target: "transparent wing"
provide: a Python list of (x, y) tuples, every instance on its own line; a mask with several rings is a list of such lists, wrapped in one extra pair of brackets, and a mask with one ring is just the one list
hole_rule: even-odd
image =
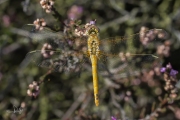
[(50, 38), (57, 38), (61, 39), (60, 38), (62, 39), (63, 37), (63, 33), (61, 32), (54, 32), (48, 28), (44, 27), (44, 29), (42, 30), (36, 30), (34, 26), (32, 25), (24, 25), (21, 32), (19, 34), (23, 35), (23, 36), (31, 38), (34, 42), (42, 42), (47, 39)]
[(33, 26), (30, 26), (28, 25), (23, 28), (27, 30), (28, 31), (32, 31), (25, 35), (30, 38), (32, 41), (33, 42), (37, 42), (39, 45), (37, 49), (38, 50), (36, 50), (29, 52), (25, 58), (24, 63), (28, 62), (32, 62), (38, 66), (40, 67), (47, 68), (53, 71), (58, 72), (67, 71), (71, 71), (78, 72), (82, 67), (85, 63), (89, 62), (86, 52), (87, 51), (87, 47), (85, 44), (86, 38), (71, 38), (71, 39), (59, 32), (53, 32), (47, 29), (42, 30), (40, 31), (36, 31)]
[[(165, 39), (167, 38), (167, 32), (161, 29), (152, 29), (147, 31), (146, 31), (131, 35), (132, 36), (124, 37), (114, 37), (103, 39), (100, 42), (100, 50), (99, 61), (107, 68), (109, 73), (113, 74), (122, 75), (120, 74), (125, 73), (123, 76), (126, 74), (126, 76), (133, 76), (139, 74), (138, 72), (144, 70), (148, 70), (152, 68), (153, 68), (153, 66), (158, 64), (162, 62), (161, 56), (158, 56), (157, 51), (157, 46), (160, 45), (164, 44)], [(108, 74), (102, 73), (106, 76)]]
[(101, 55), (100, 57), (102, 61), (106, 61), (111, 58), (118, 57), (122, 59), (124, 59), (128, 57), (139, 57), (143, 59), (143, 61), (147, 61), (152, 60), (158, 58), (158, 57), (155, 52), (156, 49), (159, 44), (163, 44), (162, 43), (167, 37), (167, 32), (161, 29), (152, 29), (150, 30), (145, 31), (126, 37), (118, 37), (120, 36), (108, 38), (100, 40), (100, 47)]
[(84, 47), (88, 47), (86, 46), (87, 44), (87, 37), (76, 37), (70, 34), (65, 34), (62, 32), (56, 32), (47, 27), (43, 27), (45, 28), (42, 30), (36, 30), (34, 26), (32, 25), (25, 25), (23, 28), (25, 31), (20, 34), (24, 36), (25, 36), (29, 38), (30, 38), (31, 42), (35, 42), (41, 45), (43, 45), (45, 43), (52, 44), (50, 45), (54, 48), (63, 49), (66, 47), (70, 47), (68, 48), (78, 50), (84, 49), (82, 50), (88, 50)]
[[(46, 68), (54, 72), (62, 72), (66, 71), (71, 72), (79, 72), (82, 67), (88, 60), (88, 58), (84, 58), (83, 54), (84, 53), (80, 54), (76, 52), (58, 51), (49, 50), (43, 51), (35, 50), (30, 52), (26, 55), (26, 59), (30, 60), (32, 62), (38, 66), (41, 67)], [(48, 55), (45, 55), (46, 54)]]

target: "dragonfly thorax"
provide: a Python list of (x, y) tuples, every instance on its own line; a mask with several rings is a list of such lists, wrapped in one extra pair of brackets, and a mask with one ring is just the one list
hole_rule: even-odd
[(100, 52), (99, 47), (99, 40), (98, 36), (89, 36), (88, 41), (88, 52), (90, 55), (94, 55), (98, 56), (99, 54), (99, 50)]

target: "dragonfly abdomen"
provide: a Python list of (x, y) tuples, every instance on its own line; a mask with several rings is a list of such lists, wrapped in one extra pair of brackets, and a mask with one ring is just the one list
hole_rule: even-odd
[(92, 70), (93, 80), (94, 94), (94, 98), (96, 106), (100, 105), (99, 104), (99, 98), (98, 85), (98, 79), (97, 66), (97, 57), (95, 55), (91, 55), (90, 57), (92, 62)]

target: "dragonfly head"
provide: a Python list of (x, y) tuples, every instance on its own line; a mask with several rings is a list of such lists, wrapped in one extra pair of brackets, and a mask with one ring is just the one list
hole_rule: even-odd
[(99, 28), (94, 25), (92, 25), (92, 27), (91, 25), (87, 31), (87, 34), (93, 36), (97, 36), (99, 33)]

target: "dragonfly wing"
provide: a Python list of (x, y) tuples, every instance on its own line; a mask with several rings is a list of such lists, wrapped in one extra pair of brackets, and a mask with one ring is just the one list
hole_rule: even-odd
[[(135, 34), (128, 37), (116, 37), (108, 38), (100, 40), (100, 54), (98, 57), (100, 62), (109, 69), (108, 73), (121, 73), (124, 71), (128, 76), (136, 74), (137, 70), (147, 69), (158, 63), (161, 63), (161, 60), (156, 53), (158, 45), (163, 44), (167, 36), (167, 34), (164, 30), (158, 29), (153, 29), (151, 30)], [(160, 36), (161, 33), (164, 37)]]
[(64, 37), (62, 32), (54, 32), (47, 28), (45, 28), (42, 30), (36, 30), (34, 26), (32, 25), (24, 25), (22, 29), (23, 30), (17, 30), (20, 32), (18, 32), (19, 34), (28, 38), (32, 41), (30, 42), (36, 42), (41, 44), (46, 42), (50, 39), (53, 39), (56, 40), (54, 39), (58, 40), (56, 39), (62, 40), (60, 41), (64, 43), (65, 41), (64, 42)]
[[(30, 26), (28, 25), (24, 27), (26, 30), (25, 32), (29, 33), (24, 35), (32, 40), (32, 42), (36, 42), (39, 43), (39, 47), (38, 50), (36, 50), (29, 52), (23, 62), (23, 63), (32, 62), (36, 64), (37, 66), (50, 69), (51, 70), (56, 72), (71, 71), (76, 72), (80, 70), (78, 69), (82, 68), (82, 65), (88, 61), (86, 53), (87, 47), (84, 46), (87, 41), (85, 40), (88, 38), (80, 38), (68, 39), (68, 37), (59, 32), (54, 32), (44, 28), (44, 30), (38, 31), (34, 29), (34, 26)], [(83, 51), (83, 52), (81, 51), (82, 49)]]
[(77, 51), (81, 50), (86, 51), (87, 51), (87, 37), (81, 36), (83, 37), (76, 37), (71, 35), (65, 34), (61, 32), (55, 32), (45, 27), (43, 30), (35, 30), (34, 26), (26, 25), (22, 28), (24, 28), (24, 32), (20, 34), (26, 37), (30, 38), (31, 42), (35, 42), (41, 44), (41, 45), (45, 43), (52, 44), (50, 45), (54, 48), (63, 49), (68, 48), (73, 49)]
[[(56, 51), (50, 50), (46, 51), (34, 50), (36, 51), (32, 51), (27, 54), (25, 60), (31, 61), (33, 63), (40, 67), (46, 68), (52, 71), (57, 72), (62, 72), (66, 71), (71, 72), (77, 72), (81, 69), (82, 65), (86, 62), (86, 60), (83, 55), (80, 54), (75, 52), (60, 51)], [(47, 54), (49, 55), (44, 55)]]
[(107, 60), (103, 58), (116, 57), (140, 57), (146, 61), (152, 60), (157, 58), (154, 52), (154, 51), (160, 43), (161, 43), (165, 40), (159, 35), (163, 35), (165, 39), (167, 35), (166, 31), (165, 31), (161, 29), (153, 29), (146, 31), (131, 35), (132, 36), (126, 37), (121, 37), (117, 36), (117, 37), (108, 38), (100, 40), (100, 47), (102, 60)]

